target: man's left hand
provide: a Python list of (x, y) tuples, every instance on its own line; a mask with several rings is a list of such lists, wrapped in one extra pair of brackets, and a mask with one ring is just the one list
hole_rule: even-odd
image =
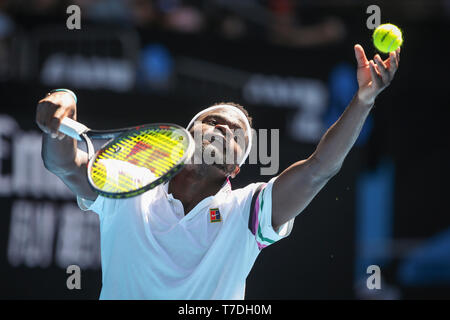
[(358, 98), (363, 102), (372, 105), (379, 93), (389, 86), (390, 83), (393, 79), (399, 65), (400, 55), (400, 47), (394, 52), (389, 52), (389, 58), (383, 61), (378, 53), (375, 55), (373, 60), (368, 61), (365, 54), (364, 50), (361, 45), (357, 44), (354, 47), (356, 60), (358, 64), (357, 75), (357, 79), (359, 87), (358, 92)]

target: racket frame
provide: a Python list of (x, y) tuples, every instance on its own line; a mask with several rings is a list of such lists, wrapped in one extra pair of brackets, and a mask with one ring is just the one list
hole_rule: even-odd
[[(154, 188), (159, 185), (168, 181), (174, 177), (184, 167), (185, 163), (189, 161), (193, 154), (195, 149), (195, 143), (191, 134), (184, 128), (178, 125), (169, 123), (154, 123), (113, 130), (92, 130), (80, 123), (69, 118), (64, 118), (61, 124), (60, 131), (73, 138), (86, 143), (88, 156), (87, 172), (87, 176), (89, 184), (94, 191), (100, 195), (109, 198), (120, 199), (134, 197)], [(138, 189), (125, 192), (106, 192), (96, 187), (90, 173), (94, 163), (100, 153), (118, 140), (135, 132), (156, 127), (173, 127), (183, 133), (182, 136), (188, 139), (188, 144), (183, 156), (170, 170), (150, 183)], [(105, 140), (110, 139), (100, 148), (96, 152), (91, 139)]]

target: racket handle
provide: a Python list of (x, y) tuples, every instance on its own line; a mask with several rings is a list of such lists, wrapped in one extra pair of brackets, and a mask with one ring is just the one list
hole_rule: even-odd
[(73, 138), (81, 141), (82, 140), (80, 136), (83, 132), (84, 133), (89, 130), (87, 127), (80, 123), (67, 117), (65, 117), (61, 122), (61, 124), (59, 128), (59, 131)]

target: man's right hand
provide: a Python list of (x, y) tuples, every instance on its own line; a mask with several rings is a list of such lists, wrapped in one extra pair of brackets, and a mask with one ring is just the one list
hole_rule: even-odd
[[(76, 103), (74, 97), (68, 92), (62, 91), (58, 91), (50, 94), (38, 102), (36, 113), (36, 122), (39, 127), (45, 134), (43, 138), (42, 151), (42, 157), (45, 168), (56, 175), (71, 189), (73, 193), (85, 199), (91, 200), (95, 200), (97, 196), (88, 183), (87, 179), (86, 166), (88, 162), (88, 158), (87, 153), (77, 148), (77, 140), (73, 139), (65, 139), (65, 135), (58, 131), (61, 122), (64, 117), (69, 117), (76, 120)], [(64, 140), (60, 141), (51, 138), (63, 139)]]
[(63, 139), (65, 135), (58, 131), (60, 125), (63, 118), (67, 117), (76, 120), (76, 104), (72, 95), (68, 92), (58, 91), (59, 92), (54, 92), (48, 95), (39, 101), (36, 112), (36, 122), (39, 127), (44, 133), (49, 134), (53, 138)]

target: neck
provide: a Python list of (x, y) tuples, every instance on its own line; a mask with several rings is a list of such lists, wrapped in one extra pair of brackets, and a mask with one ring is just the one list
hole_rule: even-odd
[(185, 214), (191, 211), (199, 202), (207, 197), (214, 195), (220, 190), (225, 180), (224, 173), (212, 166), (204, 165), (188, 165), (169, 182), (169, 193), (172, 193), (174, 197), (182, 202), (184, 208)]

